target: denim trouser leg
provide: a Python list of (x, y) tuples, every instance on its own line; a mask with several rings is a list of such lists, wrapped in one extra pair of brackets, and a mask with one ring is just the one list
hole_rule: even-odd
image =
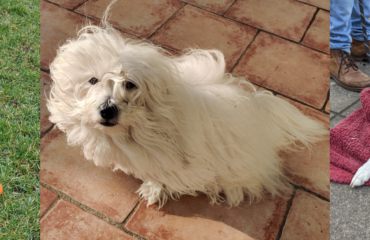
[[(364, 41), (364, 39), (361, 21), (360, 10), (358, 2), (358, 0), (355, 0), (352, 13), (351, 18), (352, 29), (351, 34), (353, 38), (360, 41)], [(368, 40), (370, 40), (370, 22), (369, 18), (370, 14), (370, 1), (368, 0), (363, 0), (364, 13), (366, 25)]]
[[(350, 34), (351, 32), (351, 16), (353, 8), (354, 2), (356, 0), (330, 0), (330, 49), (337, 49), (345, 51), (349, 53), (351, 45), (352, 39)], [(369, 0), (364, 0), (367, 1)]]

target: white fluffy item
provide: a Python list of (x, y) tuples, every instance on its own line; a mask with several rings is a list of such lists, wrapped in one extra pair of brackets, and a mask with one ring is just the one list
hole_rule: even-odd
[[(240, 205), (246, 195), (250, 202), (261, 200), (265, 195), (276, 196), (292, 190), (283, 173), (282, 159), (278, 155), (279, 151), (285, 151), (310, 146), (328, 136), (328, 131), (319, 123), (305, 116), (292, 105), (266, 91), (256, 91), (255, 87), (244, 79), (225, 74), (225, 60), (221, 51), (192, 49), (181, 57), (171, 57), (159, 48), (151, 44), (125, 39), (105, 21), (110, 5), (105, 14), (102, 27), (87, 25), (79, 31), (77, 38), (69, 40), (59, 48), (57, 55), (50, 67), (53, 83), (47, 106), (51, 114), (50, 120), (60, 129), (66, 133), (69, 144), (82, 146), (84, 156), (99, 166), (113, 166), (144, 181), (138, 193), (151, 204), (158, 202), (160, 207), (169, 199), (175, 199), (184, 194), (196, 195), (200, 192), (206, 194), (213, 204), (225, 201), (232, 206)], [(116, 106), (119, 113), (110, 127), (102, 125), (101, 106), (108, 101)], [(90, 80), (94, 78), (98, 81), (93, 85)], [(251, 91), (246, 91), (241, 85), (247, 86)], [(131, 89), (127, 88), (127, 82), (131, 82)]]

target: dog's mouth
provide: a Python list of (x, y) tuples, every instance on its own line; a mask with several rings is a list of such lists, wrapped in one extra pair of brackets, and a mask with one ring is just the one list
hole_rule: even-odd
[(116, 123), (112, 123), (108, 121), (104, 122), (100, 122), (100, 124), (106, 127), (112, 127), (118, 124)]

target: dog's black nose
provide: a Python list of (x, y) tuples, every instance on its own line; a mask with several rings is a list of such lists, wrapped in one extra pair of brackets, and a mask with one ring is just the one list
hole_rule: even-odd
[(100, 114), (103, 119), (107, 121), (112, 119), (116, 117), (118, 114), (118, 108), (114, 104), (109, 106), (108, 104), (102, 104), (100, 108)]

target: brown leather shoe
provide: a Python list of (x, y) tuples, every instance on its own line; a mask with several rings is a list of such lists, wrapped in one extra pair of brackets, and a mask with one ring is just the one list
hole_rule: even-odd
[(360, 61), (369, 62), (369, 61), (366, 54), (366, 49), (363, 41), (359, 41), (354, 39), (352, 39), (351, 48), (351, 54), (354, 60), (356, 61)]
[(359, 69), (349, 53), (341, 50), (331, 49), (330, 52), (330, 73), (332, 78), (342, 87), (349, 90), (359, 92), (365, 88), (370, 87), (370, 77), (365, 74)]

